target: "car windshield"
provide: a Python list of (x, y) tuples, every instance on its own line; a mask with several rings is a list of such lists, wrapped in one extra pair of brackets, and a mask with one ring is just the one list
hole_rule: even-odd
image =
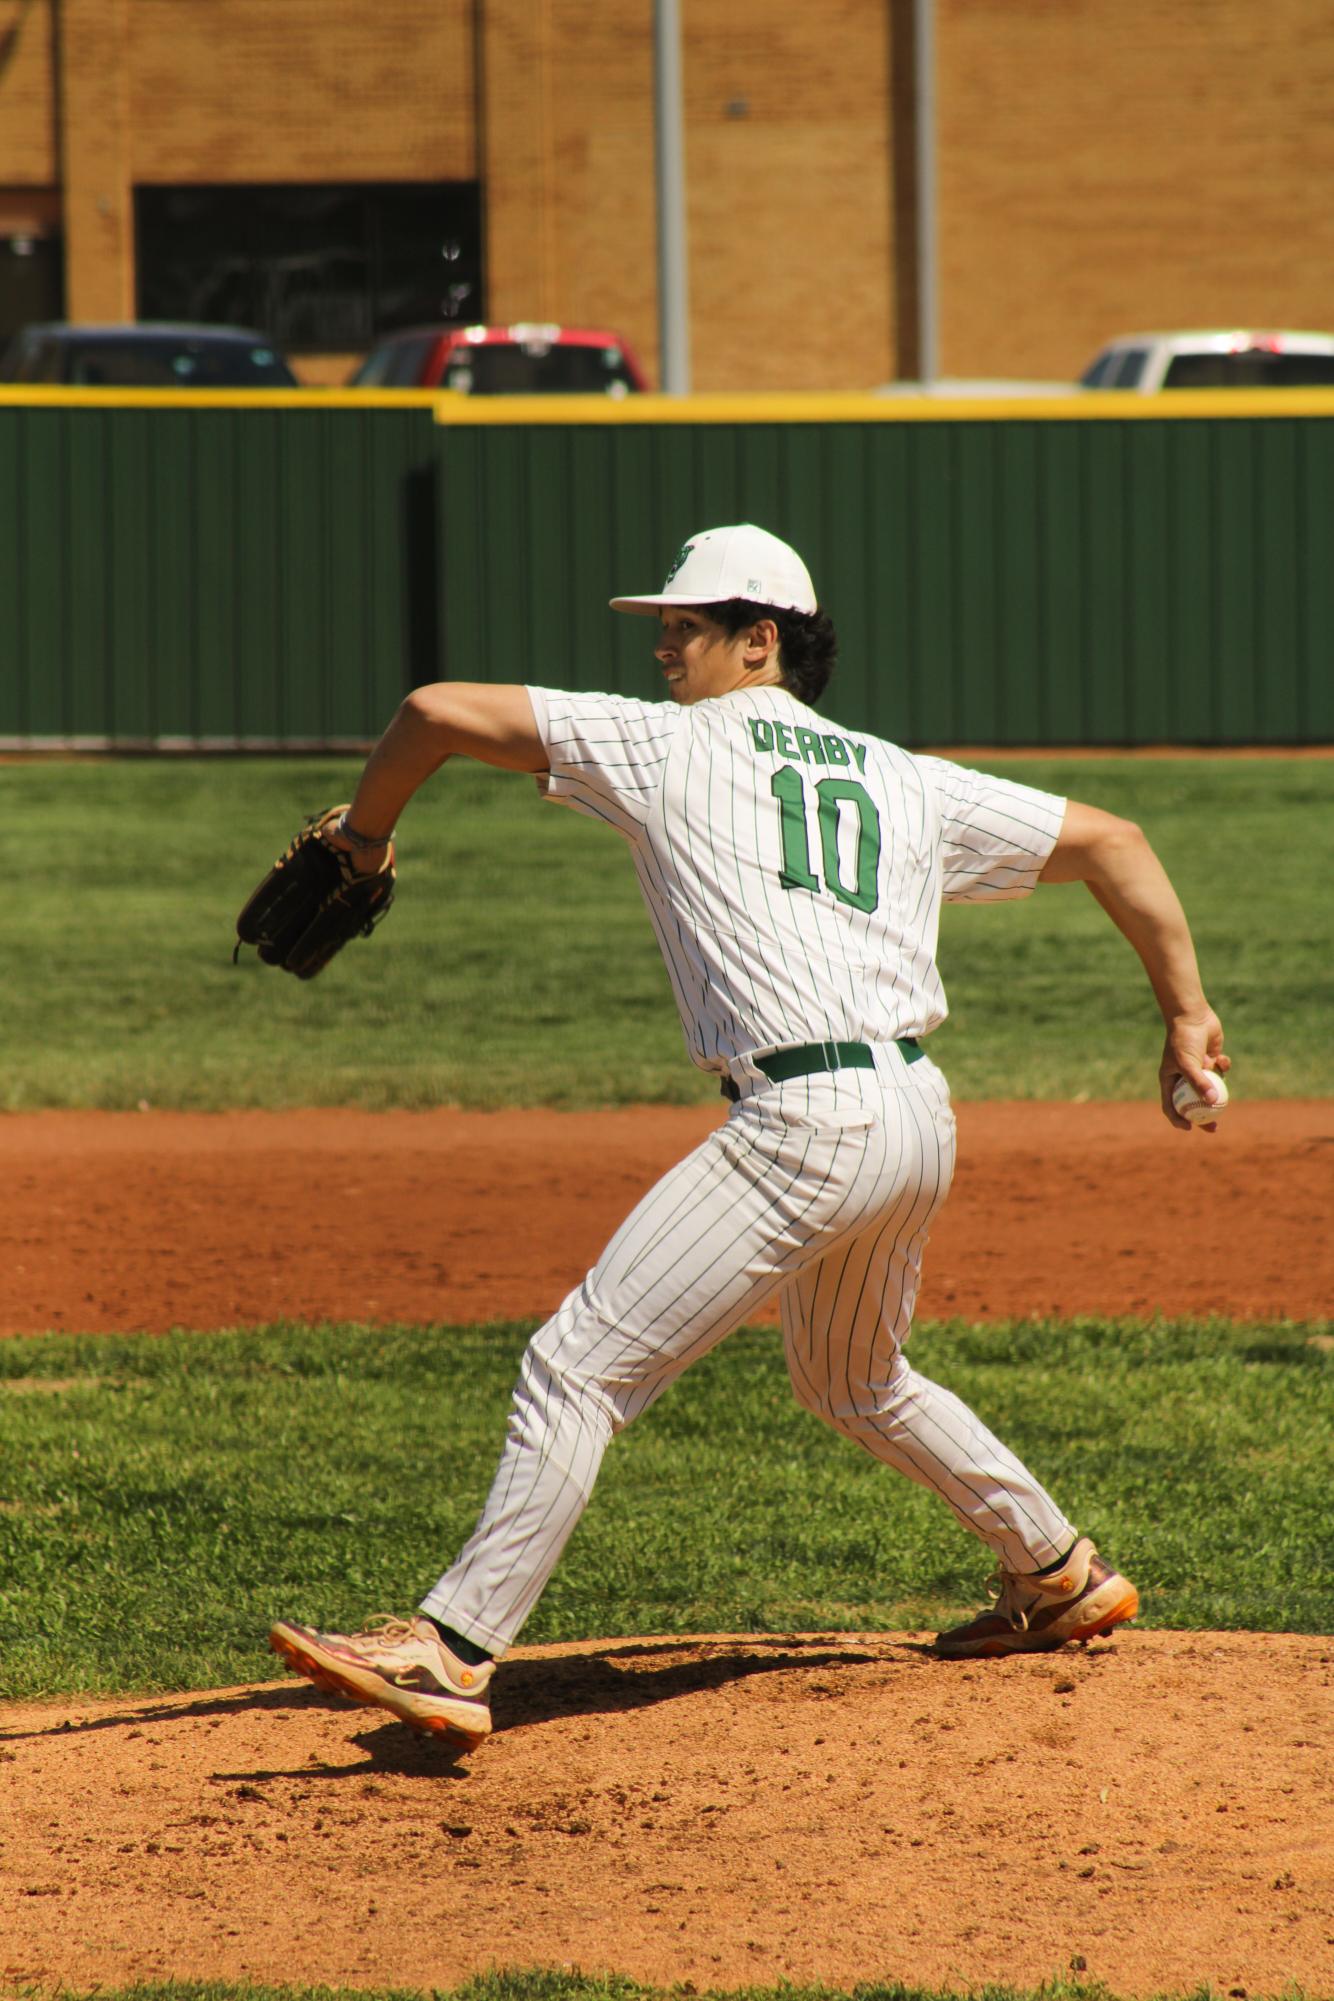
[(1127, 347), (1112, 346), (1100, 355), (1079, 380), (1084, 388), (1118, 389), (1134, 389), (1138, 385), (1149, 354), (1149, 349), (1141, 344)]
[(296, 378), (271, 347), (266, 345), (186, 339), (125, 339), (112, 336), (70, 345), (64, 379), (75, 386), (125, 386), (151, 388), (232, 388), (292, 386)]
[(373, 349), (350, 379), (350, 386), (367, 388), (416, 387), (421, 383), (428, 359), (439, 340), (439, 335), (435, 331), (419, 336), (400, 336), (382, 343)]
[(1180, 354), (1173, 358), (1167, 370), (1163, 387), (1169, 389), (1334, 387), (1334, 355), (1253, 349), (1233, 353), (1215, 354)]
[(1093, 363), (1088, 367), (1080, 378), (1080, 385), (1090, 389), (1108, 386), (1108, 378), (1112, 373), (1118, 357), (1116, 349), (1107, 349), (1100, 353)]
[(470, 346), (452, 355), (445, 379), (447, 387), (476, 394), (569, 393), (624, 395), (634, 387), (622, 350), (617, 346), (601, 346), (495, 342)]

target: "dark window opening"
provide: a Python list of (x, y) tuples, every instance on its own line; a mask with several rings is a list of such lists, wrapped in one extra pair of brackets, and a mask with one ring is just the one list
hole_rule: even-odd
[(0, 345), (25, 325), (59, 319), (64, 315), (63, 239), (59, 233), (39, 234), (21, 231), (0, 237)]
[(482, 319), (480, 194), (476, 183), (376, 184), (325, 186), (142, 187), (135, 190), (138, 318), (255, 327), (283, 350), (343, 352), (367, 347), (381, 333), (414, 323)]

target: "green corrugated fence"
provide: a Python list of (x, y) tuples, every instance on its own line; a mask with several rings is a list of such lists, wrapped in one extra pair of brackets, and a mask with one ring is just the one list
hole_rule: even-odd
[(354, 744), (378, 733), (408, 684), (436, 676), (439, 656), (437, 458), (430, 406), (356, 411), (168, 396), (121, 403), (105, 391), (95, 400), (0, 403), (0, 604), (3, 610), (0, 741), (12, 745), (215, 747)]
[(429, 678), (523, 680), (659, 696), (649, 622), (610, 614), (608, 596), (654, 588), (690, 531), (726, 520), (753, 519), (797, 544), (840, 631), (841, 665), (822, 706), (845, 722), (917, 745), (1301, 744), (1334, 740), (1334, 395), (1282, 393), (947, 402), (899, 398), (475, 399), (308, 392), (251, 398), (0, 392), (0, 603), (5, 606), (0, 743), (345, 746), (373, 739), (408, 686)]

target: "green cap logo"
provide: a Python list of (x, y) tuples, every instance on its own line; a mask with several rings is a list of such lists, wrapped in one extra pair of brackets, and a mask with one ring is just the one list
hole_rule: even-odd
[(693, 542), (687, 542), (681, 549), (675, 558), (667, 574), (663, 587), (665, 591), (692, 553), (694, 548)]

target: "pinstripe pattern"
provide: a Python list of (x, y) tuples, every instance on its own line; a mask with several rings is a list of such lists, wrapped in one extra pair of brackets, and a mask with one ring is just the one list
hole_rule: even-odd
[[(779, 1290), (786, 1359), (797, 1400), (888, 1464), (933, 1491), (1015, 1571), (1056, 1560), (1074, 1540), (1074, 1528), (1024, 1467), (957, 1398), (912, 1369), (904, 1358), (928, 1231), (953, 1177), (954, 1123), (945, 1081), (929, 1058), (906, 1065), (894, 1040), (927, 1032), (946, 1012), (933, 954), (941, 899), (994, 900), (1029, 890), (1059, 831), (1062, 801), (837, 730), (781, 689), (764, 687), (683, 707), (529, 690), (551, 764), (546, 794), (614, 827), (629, 843), (695, 1063), (733, 1075), (742, 1093), (727, 1121), (644, 1196), (588, 1275), (533, 1338), (522, 1364), (501, 1461), (476, 1531), (422, 1608), (494, 1654), (505, 1651), (536, 1602), (587, 1502), (609, 1441), (693, 1363)], [(752, 1059), (773, 1047), (831, 1039), (875, 1044), (875, 1067), (769, 1082)], [(869, 886), (860, 873), (879, 842), (877, 869)]]
[[(838, 729), (778, 687), (765, 686), (687, 706), (528, 688), (552, 768), (538, 783), (547, 798), (613, 825), (633, 848), (639, 882), (666, 966), (693, 1062), (719, 1072), (753, 1052), (795, 1042), (831, 1039), (883, 1041), (929, 1033), (948, 1013), (935, 955), (941, 901), (995, 901), (1029, 893), (1059, 831), (1064, 802), (1048, 794)], [(876, 908), (855, 910), (824, 883), (814, 892), (782, 889), (781, 815), (770, 782), (783, 767), (799, 772), (808, 794), (813, 866), (822, 864), (815, 803), (820, 781), (855, 779), (873, 803), (882, 837)], [(855, 874), (856, 813), (846, 800), (837, 810), (839, 871), (845, 883)]]
[(1067, 1549), (1074, 1531), (1020, 1461), (953, 1395), (913, 1370), (902, 1353), (910, 1329), (929, 1222), (948, 1191), (954, 1156), (953, 1118), (905, 1090), (892, 1108), (903, 1120), (898, 1142), (921, 1170), (900, 1175), (902, 1193), (879, 1224), (805, 1268), (782, 1295), (782, 1322), (789, 1369), (799, 1401), (889, 1465), (939, 1494), (964, 1524), (983, 1536), (1012, 1571), (1040, 1567)]
[(595, 1268), (533, 1339), (523, 1364), (501, 1462), (478, 1527), (455, 1563), (423, 1602), (424, 1609), (495, 1653), (509, 1645), (536, 1602), (588, 1500), (607, 1444), (690, 1366), (779, 1289), (787, 1361), (797, 1399), (881, 1459), (937, 1493), (1015, 1569), (1034, 1568), (1060, 1555), (1075, 1537), (1070, 1524), (1028, 1472), (953, 1395), (911, 1369), (903, 1358), (929, 1225), (947, 1192), (953, 1167), (953, 1121), (941, 1073), (924, 1060), (898, 1080), (863, 1071), (781, 1085), (737, 1105), (727, 1123), (657, 1183), (617, 1231)]

